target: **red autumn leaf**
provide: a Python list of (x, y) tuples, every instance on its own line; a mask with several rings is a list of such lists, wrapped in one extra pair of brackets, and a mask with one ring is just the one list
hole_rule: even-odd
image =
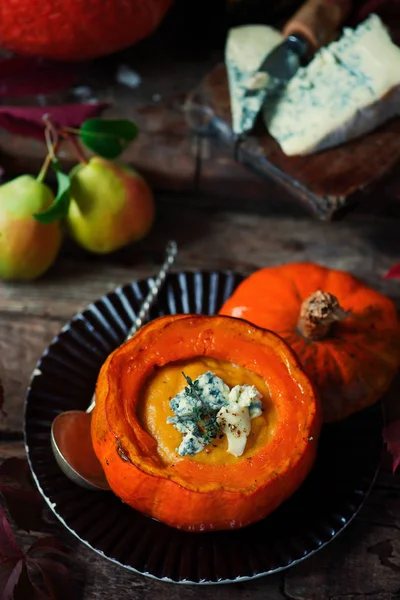
[(50, 106), (43, 107), (35, 106), (0, 106), (0, 127), (14, 134), (40, 139), (44, 139), (44, 124), (42, 119), (44, 115), (49, 115), (54, 122), (61, 126), (77, 128), (86, 120), (98, 116), (109, 104), (98, 101), (97, 103), (90, 103)]
[(396, 279), (400, 278), (400, 263), (398, 263), (389, 269), (389, 270), (383, 277), (383, 278), (388, 279)]
[(14, 589), (17, 584), (23, 568), (25, 559), (24, 553), (19, 547), (6, 516), (0, 505), (0, 600), (10, 600), (13, 595)]
[(10, 514), (12, 518), (18, 526), (26, 531), (41, 530), (43, 526), (42, 514), (43, 506), (43, 502), (41, 496), (33, 487), (29, 466), (26, 460), (14, 457), (4, 461), (0, 467), (0, 491), (3, 496)]
[(41, 553), (45, 552), (49, 553), (58, 554), (62, 556), (68, 556), (65, 545), (56, 538), (51, 536), (47, 536), (38, 539), (32, 544), (26, 552), (27, 556), (31, 556), (37, 553)]
[(34, 559), (30, 559), (30, 562), (35, 565), (46, 575), (53, 572), (56, 574), (64, 576), (68, 575), (69, 572), (67, 567), (62, 563), (53, 559), (47, 558), (36, 558)]
[(30, 469), (26, 459), (16, 457), (12, 457), (5, 460), (0, 466), (0, 484), (10, 482), (17, 483), (23, 487), (28, 487), (32, 488), (32, 482)]
[(392, 454), (393, 460), (393, 472), (395, 472), (397, 468), (400, 464), (400, 420), (391, 423), (383, 429), (383, 438), (388, 450)]
[(24, 561), (22, 557), (21, 559), (17, 560), (10, 560), (0, 563), (0, 600), (9, 600), (12, 598), (14, 590), (19, 580), (22, 570), (24, 566)]
[(34, 58), (18, 56), (14, 56), (0, 61), (0, 97), (17, 97), (31, 95), (47, 94), (66, 89), (78, 82), (79, 77), (83, 75), (83, 65), (71, 63), (60, 63), (49, 61), (45, 61), (39, 58)]
[(13, 600), (45, 600), (44, 593), (33, 583), (31, 581), (29, 577), (27, 568), (25, 562), (18, 580), (17, 584), (14, 589)]
[[(63, 564), (55, 560), (44, 558), (34, 559), (29, 562), (34, 565), (40, 573), (44, 586), (50, 600), (59, 600), (63, 593), (68, 592), (69, 582), (67, 577), (69, 574), (68, 568)], [(71, 595), (67, 593), (67, 598), (71, 598)]]
[[(56, 538), (48, 536), (37, 539), (28, 549), (26, 553), (19, 547), (5, 513), (0, 505), (0, 600), (25, 600), (29, 598), (40, 600), (47, 598), (54, 600), (60, 599), (62, 594), (69, 589), (69, 582), (67, 578), (69, 571), (67, 566), (56, 558), (56, 555), (67, 556), (65, 546)], [(37, 586), (37, 579), (39, 575), (43, 584), (43, 590)], [(2, 471), (8, 471), (10, 464)], [(71, 598), (68, 594), (65, 598)]]
[(18, 527), (28, 532), (33, 531), (40, 531), (43, 527), (42, 510), (43, 512), (43, 502), (40, 495), (32, 489), (16, 489), (6, 486), (0, 486), (0, 490), (4, 498), (11, 517)]
[(14, 535), (5, 513), (0, 505), (0, 561), (3, 559), (18, 559), (23, 558), (24, 555), (17, 543)]

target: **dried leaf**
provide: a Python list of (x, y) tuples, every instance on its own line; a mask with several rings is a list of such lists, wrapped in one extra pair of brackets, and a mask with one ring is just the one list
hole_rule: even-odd
[(9, 600), (12, 598), (14, 590), (17, 584), (21, 574), (24, 564), (23, 558), (17, 560), (10, 560), (0, 563), (0, 600)]
[(57, 62), (45, 61), (35, 58), (15, 56), (0, 61), (0, 97), (17, 97), (29, 95), (48, 94), (60, 90), (66, 89), (77, 82), (82, 71), (82, 67), (75, 64), (65, 63), (61, 64)]
[(5, 513), (2, 507), (0, 505), (0, 561), (3, 556), (6, 559), (21, 559), (24, 555), (17, 543), (14, 535)]
[(388, 450), (392, 454), (393, 460), (393, 464), (392, 469), (394, 473), (400, 464), (400, 420), (391, 423), (383, 429), (383, 438)]
[(399, 263), (390, 268), (389, 271), (382, 277), (385, 279), (399, 279), (400, 277), (400, 263)]
[(43, 107), (35, 106), (0, 106), (0, 127), (14, 134), (40, 139), (44, 139), (44, 130), (43, 115), (49, 115), (53, 122), (61, 126), (75, 128), (79, 128), (84, 121), (100, 114), (108, 105), (107, 103), (99, 103), (75, 104)]

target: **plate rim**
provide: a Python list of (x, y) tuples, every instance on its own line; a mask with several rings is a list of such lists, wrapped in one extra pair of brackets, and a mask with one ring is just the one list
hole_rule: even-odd
[[(133, 279), (116, 287), (92, 301), (66, 321), (58, 332), (47, 345), (38, 359), (33, 369), (25, 392), (23, 414), (23, 440), (26, 456), (32, 477), (42, 497), (52, 512), (65, 529), (88, 548), (105, 559), (133, 573), (159, 582), (178, 585), (211, 586), (241, 583), (277, 574), (299, 564), (324, 548), (340, 535), (350, 524), (358, 514), (367, 500), (375, 483), (382, 466), (380, 460), (377, 465), (361, 500), (351, 515), (333, 535), (305, 555), (293, 560), (289, 564), (251, 575), (247, 575), (213, 581), (202, 579), (197, 581), (188, 579), (175, 579), (168, 577), (159, 577), (147, 571), (142, 571), (115, 558), (109, 556), (86, 540), (70, 527), (65, 520), (57, 511), (55, 505), (46, 494), (41, 485), (32, 463), (28, 441), (27, 422), (27, 412), (29, 397), (34, 380), (41, 375), (41, 364), (51, 348), (59, 342), (60, 335), (68, 330), (74, 322), (79, 320), (83, 315), (87, 311), (104, 297), (108, 297), (130, 286), (134, 283), (146, 282), (155, 278), (151, 276)], [(243, 278), (247, 276), (245, 273), (231, 269), (182, 269), (180, 270), (171, 270), (167, 276), (166, 282), (170, 276), (174, 276), (200, 273), (210, 275), (214, 273)], [(382, 398), (375, 404), (379, 406), (381, 415), (383, 419)], [(197, 536), (202, 534), (184, 532), (190, 536)], [(380, 444), (383, 448), (383, 439)]]

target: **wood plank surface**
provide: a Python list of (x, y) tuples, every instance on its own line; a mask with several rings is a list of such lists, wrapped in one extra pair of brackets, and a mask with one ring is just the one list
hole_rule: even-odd
[[(307, 182), (300, 185), (282, 185), (282, 178), (264, 177), (264, 168), (254, 170), (254, 164), (261, 165), (257, 138), (256, 145), (250, 137), (238, 147), (219, 143), (214, 134), (202, 127), (199, 132), (196, 127), (201, 116), (199, 108), (188, 113), (188, 96), (222, 59), (227, 27), (254, 17), (261, 21), (270, 18), (272, 22), (285, 20), (300, 0), (282, 0), (278, 6), (266, 7), (261, 0), (230, 3), (232, 11), (228, 18), (223, 17), (223, 1), (210, 0), (189, 3), (179, 0), (173, 19), (168, 19), (155, 35), (134, 47), (98, 60), (68, 68), (76, 69), (76, 83), (63, 90), (49, 94), (1, 97), (1, 106), (42, 106), (45, 113), (48, 106), (99, 100), (111, 104), (104, 112), (105, 117), (131, 118), (138, 123), (140, 135), (120, 158), (144, 175), (158, 192), (173, 192), (188, 196), (193, 204), (236, 210), (251, 209), (265, 212), (274, 207), (274, 199), (278, 195), (280, 204), (299, 205), (298, 213), (308, 212), (324, 218), (341, 215), (344, 203), (337, 187), (344, 176), (331, 182), (341, 168), (346, 170), (347, 185), (354, 187), (360, 177), (342, 161), (327, 169), (325, 179), (336, 189), (322, 195), (317, 191), (305, 193), (301, 185), (307, 189)], [(38, 173), (45, 154), (45, 142), (0, 129), (0, 166), (4, 171), (3, 178), (8, 179), (22, 173)], [(362, 161), (361, 172), (375, 177), (396, 161), (398, 133), (396, 128), (376, 147), (371, 162)], [(226, 120), (227, 96), (226, 82), (217, 69), (209, 87), (215, 96), (219, 127)], [(305, 169), (296, 160), (288, 162), (295, 167), (294, 176), (303, 171), (314, 186), (322, 179), (318, 172), (327, 162), (313, 169)], [(67, 172), (77, 161), (69, 146), (64, 143), (59, 154), (63, 167)], [(386, 194), (386, 182), (379, 188), (379, 203), (385, 195), (390, 203), (400, 191), (398, 172), (393, 185)], [(138, 86), (129, 88), (118, 76), (123, 68), (138, 78)], [(364, 202), (369, 198), (364, 189), (357, 200)], [(202, 112), (211, 99), (203, 98), (201, 104)], [(346, 209), (352, 209), (353, 202), (346, 203)], [(281, 169), (287, 169), (283, 158)], [(271, 158), (277, 154), (274, 146)], [(222, 83), (222, 97), (219, 89)], [(376, 205), (376, 191), (373, 201)]]
[[(174, 208), (159, 202), (157, 223), (148, 238), (113, 255), (99, 258), (82, 251), (71, 243), (66, 245), (55, 266), (39, 281), (27, 284), (0, 283), (0, 359), (5, 386), (7, 418), (0, 428), (0, 459), (24, 455), (22, 440), (22, 415), (25, 390), (35, 363), (50, 340), (73, 314), (116, 286), (154, 273), (161, 261), (166, 241), (172, 237), (178, 241), (179, 253), (174, 270), (213, 269), (233, 269), (248, 273), (259, 267), (295, 261), (310, 260), (333, 267), (345, 269), (363, 278), (371, 285), (392, 297), (400, 305), (400, 283), (381, 279), (387, 269), (400, 259), (400, 241), (398, 221), (365, 217), (329, 224), (304, 217), (255, 215), (197, 209), (190, 204)], [(184, 600), (189, 599), (285, 600), (398, 600), (400, 587), (400, 516), (399, 507), (400, 477), (390, 473), (387, 455), (383, 469), (366, 504), (357, 517), (337, 539), (303, 563), (275, 576), (235, 585), (203, 587), (170, 585), (133, 574), (111, 563), (76, 541), (49, 515), (49, 528), (73, 548), (73, 575), (77, 585), (74, 600), (99, 600), (105, 596), (122, 600)], [(389, 398), (389, 419), (400, 418), (399, 387), (394, 387)], [(18, 538), (22, 544), (28, 541), (27, 535), (18, 531)]]

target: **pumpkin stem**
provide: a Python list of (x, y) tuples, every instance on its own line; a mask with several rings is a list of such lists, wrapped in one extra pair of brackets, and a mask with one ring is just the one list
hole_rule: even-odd
[(345, 318), (349, 315), (341, 308), (337, 298), (332, 294), (319, 290), (314, 293), (302, 303), (298, 325), (299, 332), (307, 339), (318, 340), (324, 338), (328, 335), (332, 325), (334, 322)]

